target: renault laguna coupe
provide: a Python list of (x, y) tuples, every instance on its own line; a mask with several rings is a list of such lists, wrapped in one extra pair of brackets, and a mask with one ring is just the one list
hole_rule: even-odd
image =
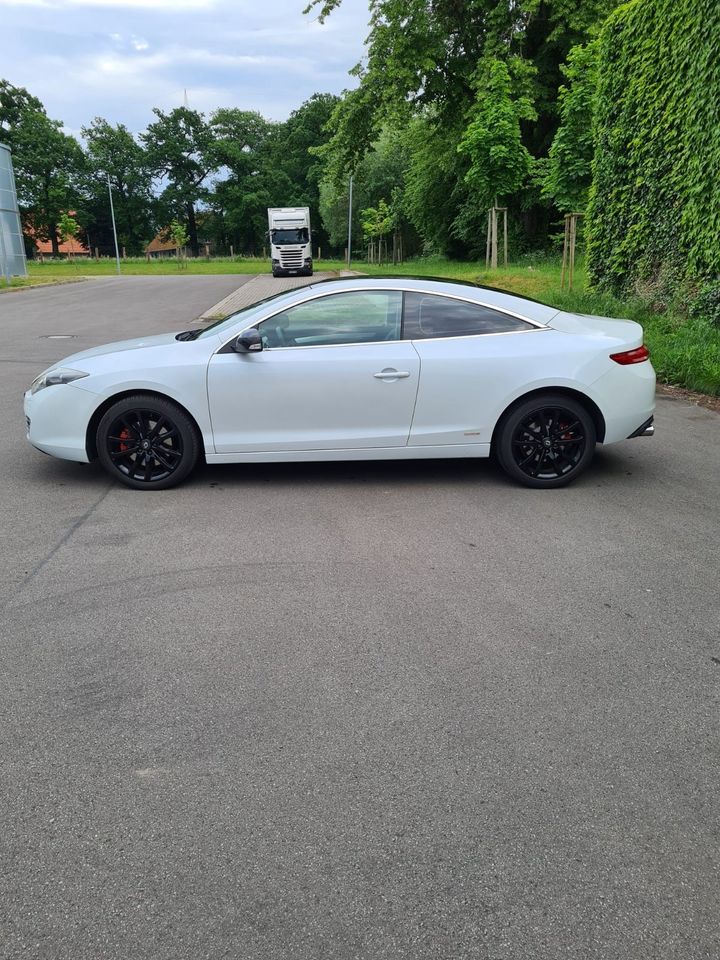
[(498, 290), (440, 280), (355, 278), (320, 282), (271, 297), (204, 328), (120, 342), (79, 352), (36, 377), (23, 401), (31, 445), (55, 457), (85, 462), (98, 458), (110, 475), (133, 489), (166, 489), (185, 479), (201, 457), (208, 463), (495, 457), (508, 476), (530, 487), (558, 487), (577, 477), (590, 463), (597, 442), (608, 444), (654, 432), (655, 376), (639, 325), (630, 321), (572, 314)]

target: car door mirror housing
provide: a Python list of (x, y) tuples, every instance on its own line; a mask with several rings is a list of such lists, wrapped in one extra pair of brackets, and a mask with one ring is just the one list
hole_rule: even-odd
[(233, 348), (237, 353), (256, 352), (263, 350), (263, 345), (260, 332), (255, 328), (250, 328), (239, 335), (234, 342)]

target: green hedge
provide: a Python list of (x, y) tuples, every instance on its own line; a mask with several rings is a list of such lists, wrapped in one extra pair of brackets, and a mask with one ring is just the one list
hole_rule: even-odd
[(588, 210), (588, 267), (591, 283), (620, 295), (650, 283), (666, 291), (716, 278), (720, 273), (720, 0), (632, 0), (617, 9), (606, 22), (600, 38), (599, 83), (595, 113), (593, 179)]

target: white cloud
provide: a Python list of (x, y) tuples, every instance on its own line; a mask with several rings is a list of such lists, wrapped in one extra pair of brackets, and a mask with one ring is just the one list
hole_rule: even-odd
[(42, 7), (48, 10), (65, 10), (76, 7), (115, 8), (121, 7), (138, 9), (153, 12), (159, 10), (170, 10), (175, 12), (185, 10), (210, 10), (216, 7), (217, 0), (0, 0), (0, 6), (19, 7)]
[[(40, 97), (49, 113), (76, 130), (100, 116), (138, 132), (152, 120), (152, 107), (167, 110), (183, 104), (186, 87), (191, 107), (207, 113), (227, 105), (258, 111), (269, 119), (282, 120), (315, 91), (339, 92), (354, 83), (347, 71), (360, 59), (368, 17), (367, 0), (346, 0), (324, 26), (302, 15), (303, 0), (272, 0), (272, 6), (252, 0), (232, 0), (221, 4), (213, 0), (0, 0), (0, 75)], [(30, 8), (31, 3), (43, 5), (42, 16)]]

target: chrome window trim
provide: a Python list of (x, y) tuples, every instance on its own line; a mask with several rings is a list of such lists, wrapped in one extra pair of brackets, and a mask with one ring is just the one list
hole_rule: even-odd
[(273, 351), (282, 350), (317, 349), (323, 347), (344, 347), (364, 345), (395, 343), (408, 343), (446, 340), (469, 339), (492, 336), (506, 336), (510, 334), (524, 334), (551, 329), (548, 325), (523, 316), (515, 311), (502, 307), (453, 294), (440, 293), (436, 291), (395, 286), (391, 287), (358, 287), (345, 291), (315, 291), (313, 295), (297, 301), (283, 309), (276, 310), (238, 330), (214, 352), (217, 353), (222, 351), (245, 330), (253, 328), (279, 314), (317, 299), (338, 295), (346, 295), (350, 293), (397, 292), (404, 293), (417, 293), (421, 295), (443, 297), (501, 313), (528, 324), (533, 329), (502, 331), (478, 334), (453, 335), (444, 337), (404, 338), (388, 341), (360, 341), (355, 343), (337, 344), (321, 344), (300, 346), (270, 347), (264, 349)]

